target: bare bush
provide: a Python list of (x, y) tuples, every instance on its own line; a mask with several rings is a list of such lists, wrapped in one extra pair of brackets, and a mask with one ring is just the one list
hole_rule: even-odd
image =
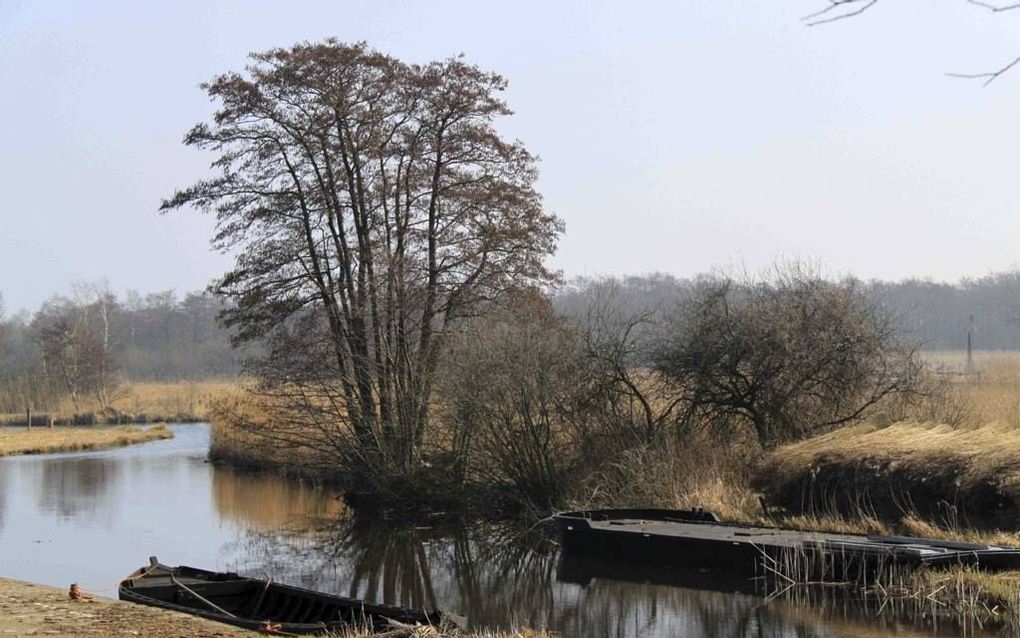
[(671, 381), (698, 418), (751, 424), (763, 448), (858, 420), (886, 396), (916, 392), (921, 366), (916, 350), (899, 342), (894, 322), (851, 280), (832, 283), (796, 267), (784, 270), (771, 280), (736, 282), (730, 279), (707, 280), (675, 311), (667, 323), (664, 338), (655, 356), (656, 370)]
[(554, 509), (564, 503), (569, 483), (568, 478), (578, 459), (579, 432), (586, 428), (589, 415), (583, 396), (588, 385), (582, 349), (577, 335), (556, 318), (544, 299), (533, 295), (464, 328), (451, 350), (442, 383), (443, 408), (454, 431), (455, 448), (470, 480), (506, 487), (517, 504), (542, 510)]

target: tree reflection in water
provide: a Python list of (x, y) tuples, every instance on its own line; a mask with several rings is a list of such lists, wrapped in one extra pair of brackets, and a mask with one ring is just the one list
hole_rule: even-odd
[[(810, 595), (789, 591), (775, 601), (753, 592), (754, 584), (673, 570), (635, 569), (619, 563), (582, 560), (564, 554), (542, 533), (527, 534), (502, 525), (419, 526), (363, 521), (347, 516), (326, 525), (287, 526), (279, 530), (250, 530), (231, 550), (232, 566), (251, 575), (272, 574), (275, 579), (347, 596), (411, 607), (437, 607), (467, 615), (473, 627), (543, 626), (566, 636), (656, 637), (661, 636), (786, 637), (808, 638), (879, 635), (930, 636), (937, 631), (924, 619), (875, 618), (875, 609), (863, 609), (846, 590), (821, 591)], [(946, 627), (947, 635), (956, 635), (956, 627)]]
[(104, 457), (83, 457), (71, 459), (54, 459), (46, 458), (36, 465), (23, 465), (21, 469), (37, 473), (37, 480), (33, 482), (38, 486), (39, 507), (43, 510), (56, 512), (60, 518), (78, 520), (95, 516), (99, 508), (108, 509), (111, 501), (110, 492), (113, 488), (121, 467), (117, 464)]

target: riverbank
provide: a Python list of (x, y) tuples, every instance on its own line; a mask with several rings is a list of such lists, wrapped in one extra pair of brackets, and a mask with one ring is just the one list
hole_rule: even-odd
[[(32, 426), (64, 425), (114, 425), (140, 423), (195, 423), (208, 421), (211, 408), (216, 402), (237, 394), (241, 387), (240, 381), (233, 379), (218, 380), (157, 382), (124, 382), (111, 393), (108, 406), (102, 407), (93, 397), (82, 399), (77, 406), (66, 398), (56, 405), (36, 407), (31, 413)], [(28, 412), (0, 414), (0, 426), (28, 426)]]
[[(105, 637), (122, 635), (158, 638), (235, 638), (254, 637), (260, 634), (188, 615), (166, 610), (102, 598), (91, 601), (75, 601), (70, 599), (66, 590), (14, 580), (0, 578), (0, 635), (25, 636), (42, 635), (66, 638)], [(551, 638), (550, 634), (541, 631), (521, 630), (512, 632), (487, 632), (464, 634), (449, 634), (449, 638), (512, 638)], [(370, 638), (371, 634), (356, 631), (342, 634), (342, 638)], [(420, 635), (432, 638), (444, 638), (446, 634), (432, 632)]]
[(0, 428), (0, 456), (24, 455), (99, 450), (174, 438), (172, 433), (164, 424), (145, 429), (134, 427), (66, 427), (22, 429)]
[(23, 636), (42, 635), (71, 638), (125, 636), (145, 636), (151, 638), (228, 638), (253, 637), (257, 634), (187, 615), (140, 605), (99, 598), (92, 602), (74, 601), (69, 598), (67, 590), (19, 581), (0, 578), (0, 636)]

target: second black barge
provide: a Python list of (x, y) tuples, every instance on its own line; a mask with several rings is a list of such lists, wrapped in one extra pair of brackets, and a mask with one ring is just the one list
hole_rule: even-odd
[(721, 522), (717, 516), (704, 510), (630, 509), (602, 509), (560, 513), (555, 518), (566, 551), (607, 559), (680, 568), (723, 570), (728, 573), (755, 576), (773, 574), (803, 578), (847, 578), (888, 566), (918, 567), (963, 565), (986, 570), (1020, 569), (1020, 548), (939, 539), (895, 536), (841, 534), (749, 526)]

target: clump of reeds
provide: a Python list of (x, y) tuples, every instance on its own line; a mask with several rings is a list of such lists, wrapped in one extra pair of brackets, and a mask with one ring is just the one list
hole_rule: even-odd
[(967, 567), (956, 567), (947, 569), (920, 569), (883, 574), (870, 583), (864, 591), (867, 596), (879, 602), (881, 611), (887, 607), (901, 615), (923, 615), (952, 619), (963, 628), (978, 627), (1007, 629), (1013, 632), (1020, 631), (1020, 572), (986, 572)]
[(748, 521), (761, 519), (762, 506), (756, 494), (748, 486), (749, 470), (756, 457), (756, 451), (745, 442), (719, 443), (709, 432), (693, 432), (682, 436), (669, 436), (651, 444), (620, 450), (612, 460), (590, 477), (577, 492), (574, 505), (581, 507), (614, 507), (655, 506), (681, 508), (702, 507), (730, 521)]

